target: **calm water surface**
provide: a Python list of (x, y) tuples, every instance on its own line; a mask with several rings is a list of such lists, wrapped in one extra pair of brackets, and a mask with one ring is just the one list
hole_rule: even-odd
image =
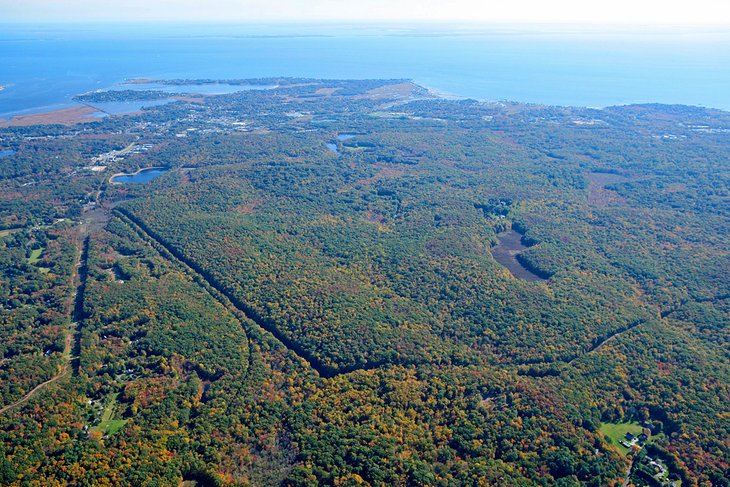
[[(0, 92), (0, 117), (69, 106), (74, 95), (98, 89), (114, 88), (129, 78), (176, 79), (233, 79), (286, 76), (324, 78), (407, 78), (442, 92), (485, 100), (510, 100), (559, 105), (595, 106), (649, 102), (693, 104), (730, 109), (730, 31), (572, 33), (485, 27), (466, 29), (422, 26), (415, 28), (319, 25), (219, 26), (214, 27), (174, 25), (40, 26), (0, 24), (0, 85), (7, 87)], [(219, 84), (210, 86), (211, 93), (227, 93), (231, 86)]]
[(172, 101), (176, 101), (173, 99), (163, 99), (161, 100), (138, 100), (130, 101), (108, 102), (89, 103), (89, 105), (100, 110), (102, 116), (135, 113), (143, 108), (163, 105)]
[(274, 88), (276, 85), (243, 85), (223, 83), (189, 84), (172, 85), (157, 83), (120, 83), (112, 88), (119, 90), (146, 91), (163, 91), (167, 93), (181, 94), (188, 93), (207, 95), (218, 95), (250, 90), (264, 90)]
[(144, 169), (134, 174), (125, 174), (112, 177), (111, 181), (115, 183), (130, 184), (146, 183), (168, 171), (170, 169), (162, 168), (150, 168), (148, 169)]
[(490, 249), (495, 260), (506, 268), (516, 277), (524, 280), (533, 281), (544, 281), (547, 280), (535, 274), (523, 266), (517, 258), (518, 254), (528, 248), (522, 242), (522, 235), (514, 230), (510, 230), (497, 234), (498, 244)]

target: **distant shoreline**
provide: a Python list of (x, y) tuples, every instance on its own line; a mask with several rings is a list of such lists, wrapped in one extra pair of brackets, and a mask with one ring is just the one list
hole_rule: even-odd
[[(137, 23), (89, 24), (57, 23), (49, 29), (21, 23), (4, 31), (7, 65), (27, 66), (2, 75), (2, 118), (7, 118), (33, 106), (67, 104), (73, 94), (116, 88), (142, 90), (147, 82), (171, 82), (174, 78), (227, 80), (248, 78), (285, 77), (351, 80), (397, 78), (408, 78), (438, 94), (490, 102), (508, 101), (535, 105), (571, 107), (599, 107), (646, 103), (676, 104), (730, 110), (730, 75), (724, 67), (730, 64), (730, 34), (726, 28), (669, 27), (616, 25), (592, 26), (585, 24), (484, 24), (479, 22), (366, 24), (332, 23), (271, 24), (251, 23), (216, 25), (177, 23)], [(28, 52), (54, 52), (57, 59), (46, 67), (26, 65)], [(76, 55), (91, 44), (105, 49), (103, 57), (86, 58)], [(155, 54), (162, 48), (167, 55), (158, 59)], [(389, 52), (387, 63), (380, 57), (381, 52)], [(223, 65), (214, 59), (228, 59)]]
[[(440, 87), (437, 80), (430, 79), (419, 79), (418, 73), (414, 72), (409, 81), (424, 89), (428, 95), (447, 100), (475, 100), (483, 103), (514, 104), (549, 107), (559, 107), (582, 108), (600, 110), (617, 106), (658, 104), (665, 105), (677, 105), (715, 110), (730, 111), (730, 106), (723, 108), (722, 104), (715, 105), (703, 103), (661, 101), (653, 100), (645, 96), (627, 97), (615, 100), (595, 100), (589, 103), (587, 100), (568, 102), (529, 100), (529, 96), (500, 97), (496, 92), (492, 93), (468, 94), (470, 90), (465, 87), (461, 90)], [(57, 104), (24, 108), (0, 114), (0, 128), (8, 127), (47, 124), (56, 124), (71, 125), (75, 123), (97, 121), (90, 113), (79, 112), (80, 107), (66, 100)], [(108, 84), (106, 88), (97, 85), (93, 89), (103, 91), (115, 91), (125, 86), (132, 87), (148, 84), (158, 84), (172, 88), (187, 84), (193, 84), (202, 86), (220, 84), (241, 84), (245, 82), (252, 86), (259, 87), (262, 81), (275, 83), (282, 80), (294, 81), (308, 79), (326, 80), (334, 78), (326, 77), (264, 77), (240, 78), (227, 76), (223, 78), (199, 78), (195, 76), (188, 78), (171, 78), (149, 75), (136, 77), (122, 78)], [(224, 92), (218, 93), (202, 93), (195, 97), (177, 94), (172, 89), (170, 98), (191, 103), (201, 103), (207, 96), (229, 94)], [(15, 96), (17, 88), (6, 92), (1, 91), (3, 98)], [(0, 86), (0, 90), (6, 89), (16, 84), (7, 82)], [(267, 88), (281, 88), (278, 84)], [(126, 115), (134, 113), (119, 113), (115, 115)], [(340, 79), (357, 79), (352, 77), (344, 77)], [(371, 79), (381, 79), (375, 76)]]

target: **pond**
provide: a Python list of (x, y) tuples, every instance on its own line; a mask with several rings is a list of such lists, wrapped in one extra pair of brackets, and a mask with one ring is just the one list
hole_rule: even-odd
[[(337, 141), (345, 141), (353, 138), (358, 134), (348, 133), (341, 133), (336, 136)], [(332, 152), (339, 155), (338, 145), (334, 141), (326, 144), (327, 148)]]
[(110, 182), (114, 183), (129, 184), (135, 184), (146, 183), (170, 170), (167, 168), (156, 167), (154, 168), (148, 168), (142, 169), (132, 174), (125, 174), (123, 173), (117, 174), (111, 177)]
[(498, 244), (490, 249), (495, 260), (509, 270), (512, 275), (523, 280), (534, 281), (545, 281), (547, 280), (532, 272), (522, 265), (517, 256), (528, 247), (522, 243), (522, 235), (511, 228), (510, 230), (497, 234)]

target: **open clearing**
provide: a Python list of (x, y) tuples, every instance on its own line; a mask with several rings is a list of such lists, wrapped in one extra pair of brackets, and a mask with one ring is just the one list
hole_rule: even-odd
[(91, 431), (100, 431), (105, 436), (110, 436), (117, 432), (126, 424), (127, 420), (116, 420), (112, 419), (118, 404), (117, 399), (117, 394), (113, 394), (108, 400), (105, 405), (98, 424), (91, 428)]
[(602, 423), (602, 424), (599, 430), (602, 434), (610, 439), (610, 443), (614, 446), (625, 456), (630, 450), (622, 445), (621, 445), (620, 441), (624, 440), (626, 433), (630, 433), (636, 436), (642, 433), (642, 426), (636, 422), (629, 423)]
[(42, 254), (45, 249), (44, 248), (40, 248), (38, 249), (34, 249), (31, 253), (30, 257), (28, 259), (28, 263), (31, 264), (37, 264), (41, 259)]
[(10, 229), (0, 230), (0, 238), (8, 236), (18, 231), (22, 230), (22, 228), (14, 228)]

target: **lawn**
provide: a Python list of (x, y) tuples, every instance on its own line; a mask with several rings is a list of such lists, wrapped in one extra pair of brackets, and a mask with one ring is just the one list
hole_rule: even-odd
[(0, 230), (0, 238), (3, 237), (10, 235), (13, 233), (14, 233), (21, 229), (8, 229), (4, 230)]
[(97, 426), (93, 428), (102, 432), (106, 436), (110, 436), (118, 431), (126, 424), (127, 420), (108, 420), (100, 422)]
[(41, 256), (44, 250), (44, 248), (40, 248), (38, 249), (34, 249), (28, 259), (28, 263), (31, 264), (35, 264), (39, 262), (41, 258)]
[(117, 432), (126, 424), (127, 420), (117, 420), (111, 419), (117, 406), (117, 394), (113, 394), (107, 401), (102, 412), (99, 424), (98, 424), (91, 428), (92, 431), (100, 431), (105, 436), (110, 436)]
[(610, 439), (609, 443), (616, 447), (624, 456), (628, 453), (629, 449), (620, 444), (620, 441), (623, 440), (627, 432), (637, 436), (642, 433), (642, 426), (636, 422), (632, 422), (630, 423), (602, 423), (602, 424), (599, 430), (601, 434)]

